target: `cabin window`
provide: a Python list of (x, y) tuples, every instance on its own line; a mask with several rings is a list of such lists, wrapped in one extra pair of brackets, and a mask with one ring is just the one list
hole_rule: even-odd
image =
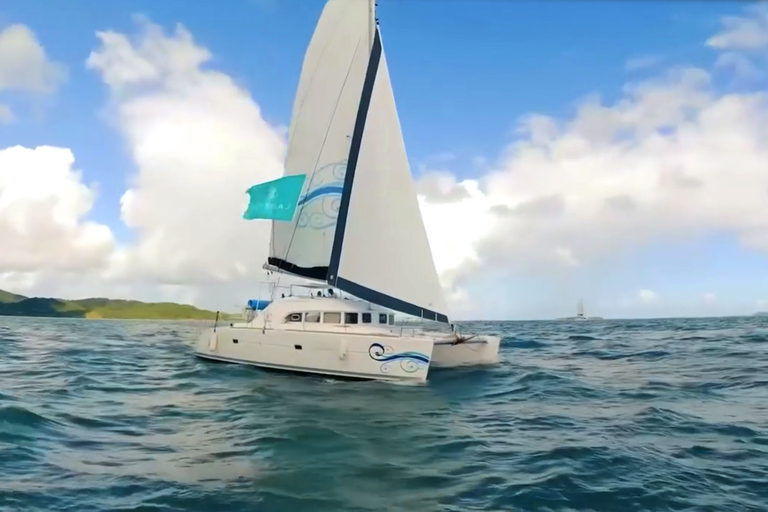
[(323, 315), (323, 323), (336, 324), (341, 324), (341, 313), (337, 312), (325, 312)]
[(395, 321), (394, 320), (394, 315), (392, 314), (390, 315), (389, 316), (389, 325), (394, 325)]
[(382, 324), (387, 324), (388, 320), (387, 319), (387, 314), (379, 314), (379, 323)]
[(371, 313), (362, 313), (362, 323), (371, 323), (372, 320)]
[(309, 312), (305, 313), (305, 322), (310, 323), (318, 323), (320, 322), (321, 314), (318, 312)]
[(345, 324), (357, 324), (358, 322), (358, 313), (345, 313)]
[(301, 322), (302, 320), (302, 314), (300, 313), (292, 313), (288, 315), (287, 316), (285, 320), (287, 322)]

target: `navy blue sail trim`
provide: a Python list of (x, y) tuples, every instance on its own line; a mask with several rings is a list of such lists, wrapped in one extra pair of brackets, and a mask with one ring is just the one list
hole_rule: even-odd
[(327, 281), (335, 286), (339, 267), (347, 218), (349, 209), (352, 187), (359, 157), (364, 131), (382, 51), (380, 36), (377, 28), (375, 34), (362, 91), (352, 137), (338, 216), (327, 277)]
[(325, 281), (328, 273), (328, 266), (302, 267), (291, 263), (283, 259), (272, 257), (268, 257), (268, 264), (286, 272), (310, 279)]
[(424, 319), (445, 323), (449, 323), (448, 317), (444, 314), (431, 310), (420, 307), (416, 305), (376, 291), (343, 278), (338, 278), (335, 286), (340, 289), (357, 297), (363, 300), (368, 301), (386, 308)]
[(382, 49), (380, 35), (377, 27), (375, 34), (371, 54), (366, 72), (358, 110), (353, 132), (337, 222), (331, 256), (326, 279), (329, 284), (361, 299), (389, 309), (422, 318), (446, 323), (450, 322), (445, 314), (430, 310), (374, 290), (340, 277), (338, 273), (355, 173), (359, 157), (364, 131), (377, 73), (381, 59)]

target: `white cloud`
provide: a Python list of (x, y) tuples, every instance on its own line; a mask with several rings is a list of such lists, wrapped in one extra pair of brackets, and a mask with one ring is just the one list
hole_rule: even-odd
[(715, 304), (717, 299), (716, 294), (711, 292), (708, 292), (703, 295), (703, 299), (706, 304), (711, 305)]
[(654, 291), (647, 289), (643, 289), (638, 292), (638, 296), (640, 300), (644, 303), (653, 303), (658, 299), (658, 295)]
[(113, 95), (109, 111), (117, 127), (128, 142), (136, 171), (121, 201), (122, 220), (136, 233), (137, 242), (119, 253), (115, 276), (129, 276), (159, 283), (195, 285), (220, 281), (240, 281), (264, 275), (260, 267), (267, 256), (269, 225), (263, 222), (247, 222), (240, 218), (247, 204), (246, 189), (256, 183), (277, 177), (281, 172), (285, 144), (282, 132), (268, 124), (248, 92), (223, 73), (203, 68), (211, 56), (208, 50), (196, 44), (189, 32), (180, 25), (171, 35), (145, 20), (140, 20), (140, 33), (135, 39), (113, 32), (98, 32), (100, 45), (88, 58), (87, 65), (101, 75)]
[(672, 68), (656, 78), (625, 85), (623, 97), (608, 105), (595, 96), (585, 98), (572, 119), (558, 119), (535, 113), (520, 121), (518, 136), (501, 155), (490, 172), (478, 180), (479, 192), (472, 203), (456, 203), (454, 216), (478, 218), (475, 225), (483, 225), (486, 236), (455, 228), (453, 238), (474, 241), (473, 258), (451, 272), (458, 283), (478, 278), (480, 274), (534, 276), (544, 281), (558, 281), (582, 268), (598, 267), (650, 243), (682, 244), (716, 232), (734, 234), (744, 249), (768, 252), (768, 124), (768, 95), (763, 91), (721, 94), (713, 85), (710, 73), (703, 68)]
[(751, 50), (768, 47), (768, 4), (762, 2), (745, 9), (745, 16), (727, 16), (722, 19), (722, 31), (709, 38), (705, 43), (711, 47), (723, 50)]
[(0, 270), (7, 272), (30, 272), (41, 269), (68, 272), (81, 272), (100, 268), (104, 266), (113, 249), (112, 232), (105, 226), (83, 219), (94, 203), (95, 190), (83, 184), (79, 172), (73, 169), (74, 158), (70, 150), (50, 147), (24, 148), (18, 146), (0, 150)]
[[(0, 95), (5, 91), (17, 91), (47, 95), (53, 93), (66, 78), (66, 70), (62, 65), (51, 61), (34, 34), (27, 26), (20, 24), (13, 24), (0, 31)], [(9, 106), (0, 104), (0, 122), (7, 123), (13, 121), (14, 117)]]

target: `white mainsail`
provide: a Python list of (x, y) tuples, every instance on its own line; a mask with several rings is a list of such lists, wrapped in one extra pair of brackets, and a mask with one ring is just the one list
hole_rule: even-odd
[(307, 174), (305, 187), (293, 222), (274, 222), (269, 267), (300, 276), (322, 280), (360, 298), (391, 309), (422, 318), (448, 322), (447, 309), (424, 226), (409, 165), (380, 34), (374, 22), (373, 0), (328, 0), (305, 57), (290, 130), (286, 174)]

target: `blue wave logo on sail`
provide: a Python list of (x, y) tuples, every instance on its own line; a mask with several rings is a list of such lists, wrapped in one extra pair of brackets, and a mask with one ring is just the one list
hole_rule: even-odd
[(315, 230), (322, 230), (335, 227), (338, 217), (347, 165), (346, 159), (328, 164), (316, 170), (312, 175), (307, 191), (298, 201), (299, 211), (298, 228), (309, 228)]
[(379, 343), (375, 343), (369, 346), (369, 356), (374, 360), (383, 363), (380, 368), (381, 372), (388, 373), (391, 368), (391, 363), (398, 361), (401, 369), (408, 373), (414, 373), (423, 365), (429, 365), (431, 359), (424, 354), (417, 352), (409, 351), (407, 352), (393, 353), (391, 347), (386, 347)]
[(299, 200), (298, 205), (302, 206), (313, 201), (314, 199), (325, 196), (336, 195), (340, 196), (343, 192), (343, 185), (330, 185), (328, 186), (321, 187), (307, 193), (304, 197)]

